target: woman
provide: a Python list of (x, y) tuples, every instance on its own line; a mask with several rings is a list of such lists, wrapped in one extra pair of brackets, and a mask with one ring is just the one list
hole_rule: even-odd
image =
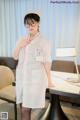
[(16, 71), (16, 100), (17, 104), (21, 104), (22, 114), (22, 120), (30, 120), (31, 118), (31, 109), (38, 108), (43, 108), (45, 105), (45, 92), (47, 87), (49, 87), (53, 86), (51, 79), (50, 73), (51, 63), (51, 47), (48, 41), (40, 34), (39, 30), (40, 18), (38, 14), (34, 13), (28, 13), (24, 18), (24, 23), (25, 27), (29, 30), (29, 34), (28, 36), (23, 38), (18, 42), (16, 47), (14, 51), (13, 57), (14, 59), (18, 59), (18, 65)]

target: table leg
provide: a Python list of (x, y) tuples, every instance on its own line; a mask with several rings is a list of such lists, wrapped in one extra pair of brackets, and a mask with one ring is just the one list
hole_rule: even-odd
[(59, 96), (54, 94), (51, 94), (51, 106), (49, 114), (47, 120), (69, 120), (64, 113), (61, 108), (60, 103)]

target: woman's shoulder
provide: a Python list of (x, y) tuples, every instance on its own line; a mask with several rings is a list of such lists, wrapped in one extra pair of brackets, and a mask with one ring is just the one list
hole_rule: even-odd
[(49, 40), (41, 34), (40, 37), (40, 41), (42, 45), (50, 45), (51, 44)]

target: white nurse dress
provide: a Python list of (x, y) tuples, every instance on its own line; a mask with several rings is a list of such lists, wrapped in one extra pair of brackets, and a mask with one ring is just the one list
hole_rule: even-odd
[(45, 105), (45, 93), (46, 89), (48, 86), (48, 80), (47, 76), (43, 63), (44, 62), (48, 61), (51, 62), (51, 47), (48, 41), (43, 38), (39, 32), (35, 37), (33, 41), (25, 47), (21, 49), (19, 56), (18, 60), (19, 58), (18, 65), (16, 71), (16, 100), (17, 104), (22, 103), (23, 108), (24, 107), (31, 108), (43, 108)]

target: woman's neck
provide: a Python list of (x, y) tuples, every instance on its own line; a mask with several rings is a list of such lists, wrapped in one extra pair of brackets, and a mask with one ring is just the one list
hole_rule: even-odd
[(38, 32), (32, 33), (30, 35), (31, 40), (32, 39), (40, 32), (36, 31)]

